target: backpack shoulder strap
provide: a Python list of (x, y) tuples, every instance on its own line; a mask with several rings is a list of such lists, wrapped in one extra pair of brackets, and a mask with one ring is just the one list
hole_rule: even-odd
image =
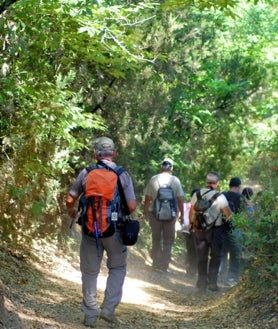
[(121, 206), (123, 214), (127, 216), (130, 215), (129, 207), (128, 207), (124, 192), (119, 176), (124, 172), (126, 171), (124, 167), (120, 166), (118, 166), (114, 168), (109, 167), (108, 165), (103, 162), (104, 161), (99, 160), (97, 164), (98, 164), (103, 167), (116, 173), (118, 177), (117, 184), (121, 201)]
[(85, 168), (87, 172), (88, 173), (93, 170), (98, 168), (97, 164), (92, 164), (94, 165), (91, 165)]
[(197, 194), (197, 199), (200, 199), (205, 195), (211, 191), (211, 189), (210, 189), (202, 194), (201, 193), (201, 189), (198, 190), (196, 196)]
[(105, 163), (103, 161), (99, 160), (96, 165), (97, 166), (103, 167), (108, 170), (112, 171), (116, 173), (118, 177), (125, 171), (126, 171), (124, 167), (120, 166), (115, 166), (117, 167), (113, 168), (109, 166)]
[(221, 193), (219, 192), (217, 192), (210, 198), (211, 206), (218, 197)]
[(124, 172), (127, 170), (125, 168), (121, 166), (118, 166), (112, 169), (114, 170), (112, 171), (117, 172), (115, 173), (119, 176)]

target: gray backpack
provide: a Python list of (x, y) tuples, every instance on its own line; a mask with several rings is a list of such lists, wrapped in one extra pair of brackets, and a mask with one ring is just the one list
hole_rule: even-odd
[(153, 213), (157, 220), (162, 221), (170, 221), (176, 219), (177, 211), (177, 206), (175, 197), (174, 192), (169, 183), (159, 187), (156, 198), (154, 201), (153, 208)]
[(196, 216), (198, 226), (197, 229), (206, 230), (210, 229), (214, 224), (217, 218), (214, 218), (214, 217), (211, 212), (211, 206), (221, 193), (217, 192), (209, 199), (206, 198), (206, 194), (210, 192), (211, 190), (206, 191), (205, 193), (201, 195), (201, 193), (199, 189), (196, 193), (197, 197), (197, 200), (195, 204), (194, 203), (194, 208)]

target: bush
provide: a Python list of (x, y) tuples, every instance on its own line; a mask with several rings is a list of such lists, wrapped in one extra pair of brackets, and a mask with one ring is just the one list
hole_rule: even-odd
[(254, 203), (254, 213), (252, 219), (245, 214), (241, 214), (235, 219), (236, 225), (242, 229), (244, 238), (244, 246), (252, 258), (252, 261), (249, 269), (247, 273), (247, 284), (250, 283), (250, 285), (260, 287), (277, 285), (278, 269), (278, 206), (277, 199), (274, 193), (266, 191), (261, 194), (256, 195), (253, 201)]

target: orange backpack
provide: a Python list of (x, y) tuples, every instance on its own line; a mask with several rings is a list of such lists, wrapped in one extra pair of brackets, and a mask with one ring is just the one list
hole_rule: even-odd
[(124, 215), (122, 207), (121, 196), (121, 192), (119, 187), (120, 183), (119, 176), (125, 169), (122, 167), (111, 168), (104, 163), (100, 161), (97, 164), (86, 168), (88, 174), (86, 179), (85, 190), (79, 201), (79, 210), (81, 210), (81, 223), (84, 233), (95, 238), (101, 238), (108, 237), (114, 234), (117, 223), (122, 217)]

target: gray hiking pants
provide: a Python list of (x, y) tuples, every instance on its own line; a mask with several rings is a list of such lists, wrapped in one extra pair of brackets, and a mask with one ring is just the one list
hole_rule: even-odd
[(99, 315), (96, 297), (97, 297), (97, 278), (99, 274), (102, 260), (105, 250), (107, 255), (107, 262), (108, 274), (103, 302), (101, 306), (102, 311), (106, 314), (114, 314), (115, 309), (121, 301), (124, 281), (126, 274), (127, 247), (123, 245), (120, 233), (116, 232), (113, 236), (106, 238), (98, 239), (98, 249), (96, 245), (96, 240), (83, 234), (80, 249), (80, 266), (82, 277), (82, 289), (83, 297), (81, 309), (87, 317), (95, 317)]
[(152, 233), (152, 242), (151, 257), (153, 261), (153, 267), (158, 268), (163, 270), (167, 270), (171, 261), (171, 256), (172, 248), (176, 237), (175, 226), (176, 220), (166, 221), (158, 221), (150, 212), (150, 218), (149, 222), (151, 227)]

